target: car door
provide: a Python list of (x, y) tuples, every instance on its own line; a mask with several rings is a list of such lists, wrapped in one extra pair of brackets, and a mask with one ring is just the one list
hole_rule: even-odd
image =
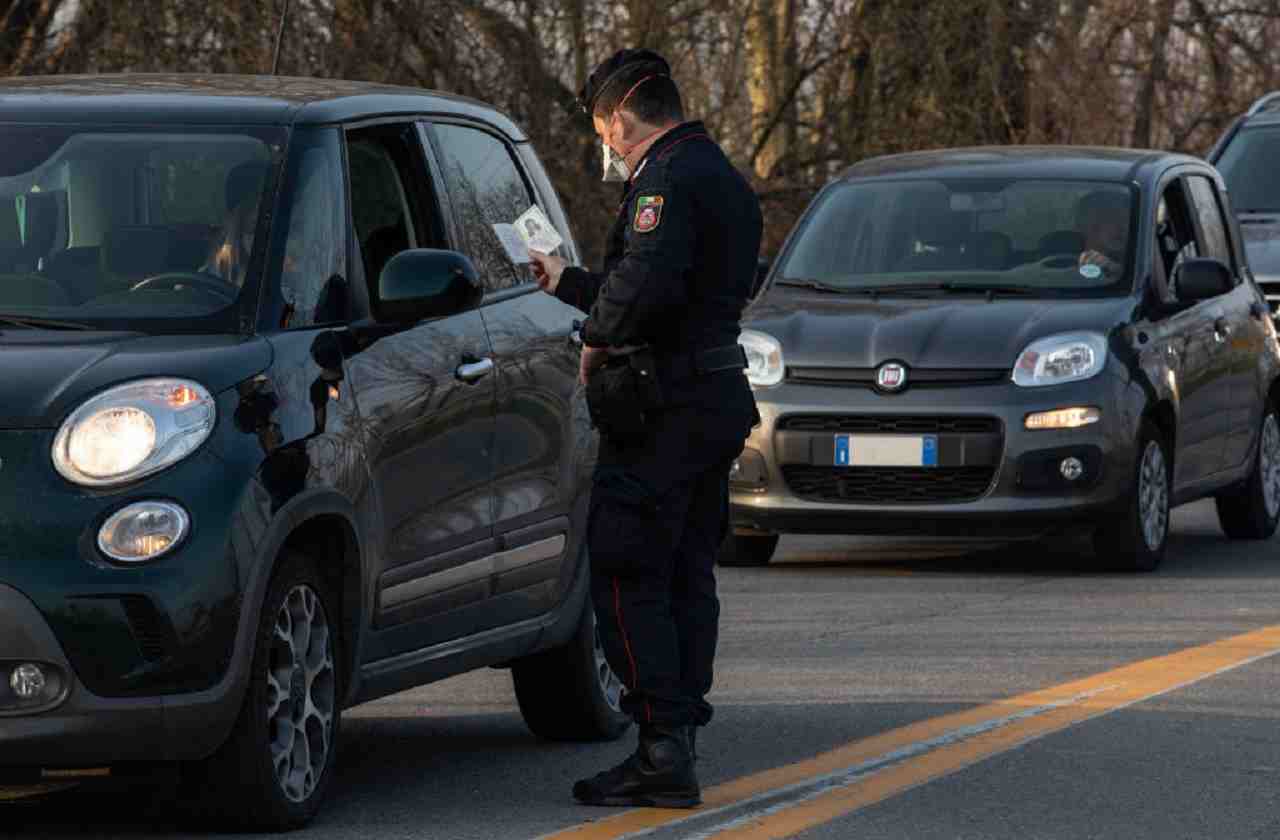
[[(1178, 308), (1164, 319), (1159, 333), (1168, 368), (1174, 375), (1174, 389), (1178, 402), (1174, 484), (1175, 490), (1192, 486), (1207, 479), (1222, 468), (1223, 440), (1229, 428), (1229, 420), (1221, 412), (1225, 389), (1214, 371), (1223, 364), (1224, 355), (1213, 330), (1215, 322), (1226, 316), (1221, 300), (1214, 299)], [(1187, 187), (1182, 178), (1173, 178), (1163, 189), (1158, 210), (1156, 259), (1162, 260), (1163, 274), (1169, 278), (1169, 289), (1172, 301), (1177, 302), (1177, 270), (1183, 259), (1198, 257), (1202, 252)]]
[(1214, 335), (1225, 366), (1224, 379), (1220, 388), (1224, 411), (1229, 415), (1230, 427), (1224, 439), (1223, 469), (1239, 468), (1248, 459), (1255, 432), (1262, 414), (1259, 360), (1268, 334), (1262, 320), (1265, 315), (1252, 284), (1243, 280), (1241, 261), (1233, 246), (1227, 214), (1222, 195), (1209, 175), (1194, 175), (1187, 178), (1190, 196), (1195, 206), (1198, 227), (1204, 244), (1203, 256), (1220, 260), (1230, 269), (1235, 282), (1235, 288), (1221, 299), (1222, 317), (1215, 322)]
[[(485, 283), (486, 295), (482, 312), (494, 351), (498, 381), (494, 457), (495, 534), (507, 560), (495, 570), (491, 619), (494, 624), (531, 617), (551, 610), (568, 576), (570, 514), (575, 424), (580, 425), (573, 412), (578, 353), (570, 341), (574, 318), (583, 315), (539, 290), (527, 265), (513, 265), (494, 233), (491, 225), (511, 222), (538, 200), (514, 146), (498, 133), (479, 125), (439, 121), (425, 126), (449, 197), (456, 247), (472, 258)], [(568, 231), (559, 231), (568, 243)]]
[[(494, 552), (492, 486), (495, 380), (491, 349), (479, 310), (409, 325), (368, 324), (355, 331), (361, 347), (349, 360), (350, 375), (366, 425), (369, 466), (377, 499), (374, 624), (377, 631), (366, 659), (374, 659), (462, 637), (479, 630), (481, 606), (490, 593), (488, 565)], [(404, 249), (447, 246), (438, 192), (433, 188), (414, 122), (384, 124), (347, 131), (347, 160), (352, 222), (358, 246), (357, 268), (372, 300), (376, 296), (377, 278), (388, 261)]]

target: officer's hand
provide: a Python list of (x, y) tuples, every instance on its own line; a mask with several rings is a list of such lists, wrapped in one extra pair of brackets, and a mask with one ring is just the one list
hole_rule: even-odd
[(554, 296), (562, 274), (566, 266), (566, 262), (562, 258), (530, 250), (531, 264), (535, 278), (542, 290)]
[(591, 375), (607, 361), (610, 355), (608, 348), (584, 346), (581, 353), (580, 362), (579, 383), (585, 385)]

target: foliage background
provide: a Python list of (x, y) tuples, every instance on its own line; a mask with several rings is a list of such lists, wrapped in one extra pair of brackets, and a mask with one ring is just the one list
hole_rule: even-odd
[[(920, 149), (986, 144), (1061, 143), (1167, 148), (1201, 154), (1255, 97), (1279, 87), (1280, 0), (639, 0), (289, 0), (278, 74), (358, 79), (434, 88), (484, 99), (507, 111), (526, 128), (563, 197), (586, 255), (598, 259), (617, 197), (617, 187), (600, 183), (598, 143), (572, 101), (593, 65), (621, 46), (648, 46), (669, 56), (693, 117), (701, 118), (757, 186), (767, 209), (766, 253), (774, 251), (815, 190), (843, 167), (867, 156)], [(0, 72), (11, 75), (121, 72), (270, 73), (284, 0), (0, 0)]]

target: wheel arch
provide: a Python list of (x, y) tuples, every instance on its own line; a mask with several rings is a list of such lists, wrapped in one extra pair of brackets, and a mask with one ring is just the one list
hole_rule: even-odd
[(363, 566), (359, 540), (353, 520), (338, 512), (318, 512), (299, 523), (288, 533), (273, 560), (273, 572), (286, 554), (297, 552), (310, 558), (335, 600), (339, 614), (335, 619), (340, 630), (338, 655), (342, 664), (338, 694), (343, 706), (351, 695), (358, 672), (358, 655), (363, 612)]

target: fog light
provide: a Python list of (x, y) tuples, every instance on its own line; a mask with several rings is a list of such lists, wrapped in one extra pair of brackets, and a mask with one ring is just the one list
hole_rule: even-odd
[(730, 483), (736, 488), (759, 492), (768, 485), (767, 472), (763, 456), (758, 450), (747, 447), (733, 463), (730, 470)]
[(1061, 474), (1066, 480), (1074, 482), (1080, 479), (1084, 473), (1084, 464), (1079, 458), (1073, 457), (1068, 457), (1061, 461), (1059, 469)]
[(20, 665), (13, 670), (9, 681), (11, 689), (20, 700), (29, 701), (39, 698), (45, 690), (47, 683), (44, 671), (39, 665), (28, 663)]
[(1025, 428), (1029, 430), (1062, 429), (1069, 429), (1078, 428), (1098, 422), (1101, 416), (1101, 410), (1095, 407), (1074, 407), (1030, 414), (1025, 419)]
[(189, 528), (189, 516), (180, 506), (168, 502), (150, 501), (131, 504), (112, 515), (100, 529), (98, 540), (99, 549), (110, 558), (123, 562), (142, 562), (154, 559), (168, 552), (182, 540)]

